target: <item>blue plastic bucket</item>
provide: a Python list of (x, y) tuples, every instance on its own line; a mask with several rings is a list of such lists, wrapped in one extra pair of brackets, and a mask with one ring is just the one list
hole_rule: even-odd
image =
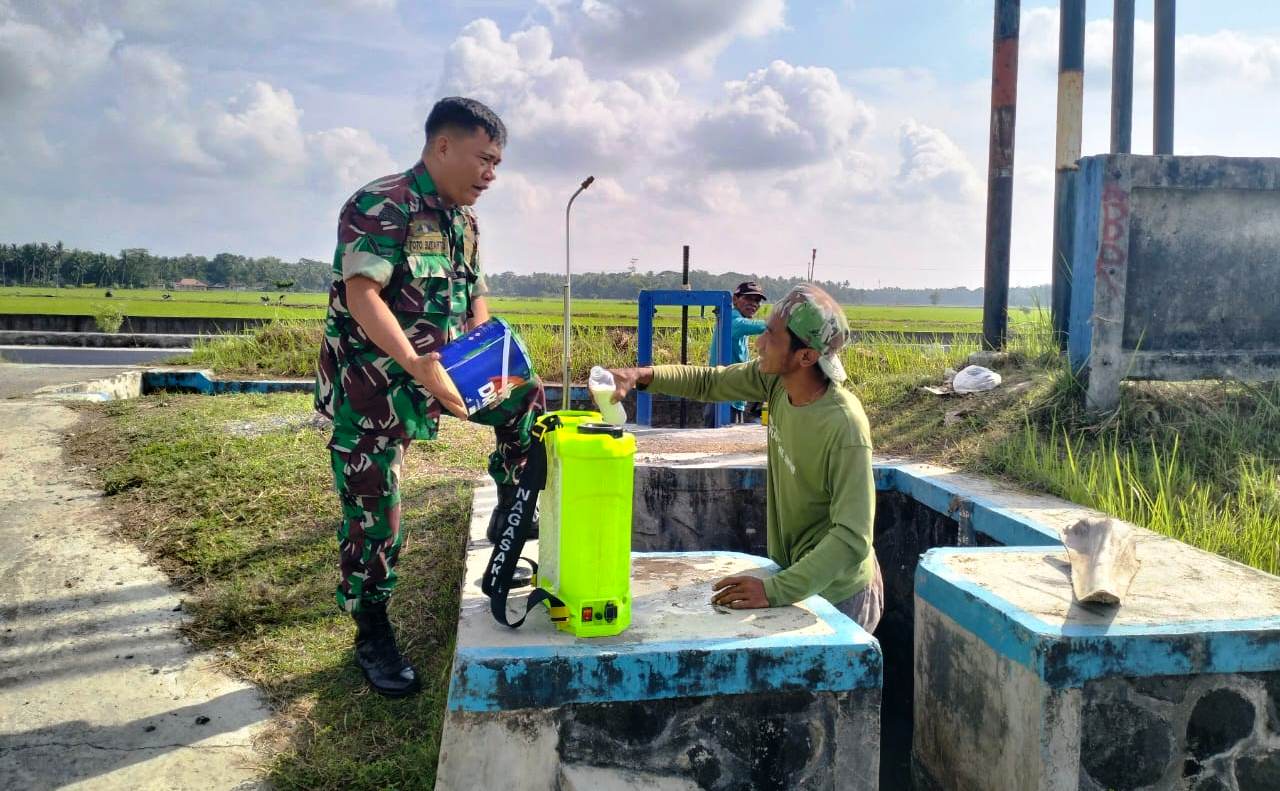
[(499, 403), (517, 388), (536, 379), (529, 354), (517, 333), (502, 318), (493, 318), (469, 333), (440, 348), (441, 364), (461, 397), (470, 416)]

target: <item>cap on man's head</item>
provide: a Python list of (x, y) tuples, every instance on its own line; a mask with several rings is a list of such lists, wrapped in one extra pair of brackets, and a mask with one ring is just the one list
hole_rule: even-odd
[(753, 296), (757, 296), (763, 299), (768, 298), (756, 281), (746, 281), (739, 284), (733, 293), (733, 297)]
[(773, 307), (773, 314), (781, 317), (788, 329), (801, 339), (806, 345), (820, 353), (819, 364), (824, 373), (833, 381), (842, 382), (848, 377), (838, 355), (849, 339), (849, 328), (843, 309), (827, 292), (815, 285), (806, 283), (796, 286)]

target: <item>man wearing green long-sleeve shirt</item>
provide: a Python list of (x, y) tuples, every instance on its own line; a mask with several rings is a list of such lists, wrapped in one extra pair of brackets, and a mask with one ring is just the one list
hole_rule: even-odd
[(850, 334), (843, 310), (826, 292), (810, 283), (794, 287), (772, 310), (764, 333), (757, 339), (758, 360), (726, 367), (666, 366), (613, 370), (619, 400), (634, 387), (703, 401), (758, 400), (768, 403), (767, 542), (769, 556), (783, 569), (770, 577), (730, 576), (713, 584), (713, 603), (736, 608), (784, 606), (818, 593), (871, 632), (883, 613), (883, 583), (872, 543), (875, 495), (868, 421), (859, 400), (842, 384), (846, 377), (839, 355)]

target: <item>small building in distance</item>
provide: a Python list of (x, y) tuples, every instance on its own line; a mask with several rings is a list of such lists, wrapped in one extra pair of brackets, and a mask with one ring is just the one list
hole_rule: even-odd
[(191, 291), (204, 291), (209, 289), (208, 285), (202, 281), (192, 278), (181, 278), (174, 286), (174, 290)]

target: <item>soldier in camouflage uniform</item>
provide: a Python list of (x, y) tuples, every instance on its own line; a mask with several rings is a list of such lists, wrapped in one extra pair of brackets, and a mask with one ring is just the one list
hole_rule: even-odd
[[(385, 611), (396, 582), (396, 563), (403, 541), (399, 484), (403, 454), (412, 440), (434, 439), (443, 408), (466, 420), (466, 409), (441, 382), (435, 350), (488, 319), (487, 290), (477, 251), (478, 225), (470, 207), (493, 180), (506, 138), (505, 126), (493, 112), (477, 101), (454, 97), (437, 102), (426, 122), (427, 141), (421, 160), (406, 172), (378, 179), (356, 192), (341, 209), (325, 333), (318, 364), (315, 408), (334, 422), (330, 449), (334, 479), (343, 509), (339, 537), (341, 580), (336, 593), (338, 605), (352, 614), (357, 623), (356, 660), (373, 689), (387, 696), (402, 696), (419, 691), (418, 675), (399, 652)], [(537, 380), (518, 387), (505, 401), (470, 418), (495, 428), (497, 443), (488, 468), (503, 497), (510, 499), (531, 443), (531, 428), (546, 405), (541, 385)]]

